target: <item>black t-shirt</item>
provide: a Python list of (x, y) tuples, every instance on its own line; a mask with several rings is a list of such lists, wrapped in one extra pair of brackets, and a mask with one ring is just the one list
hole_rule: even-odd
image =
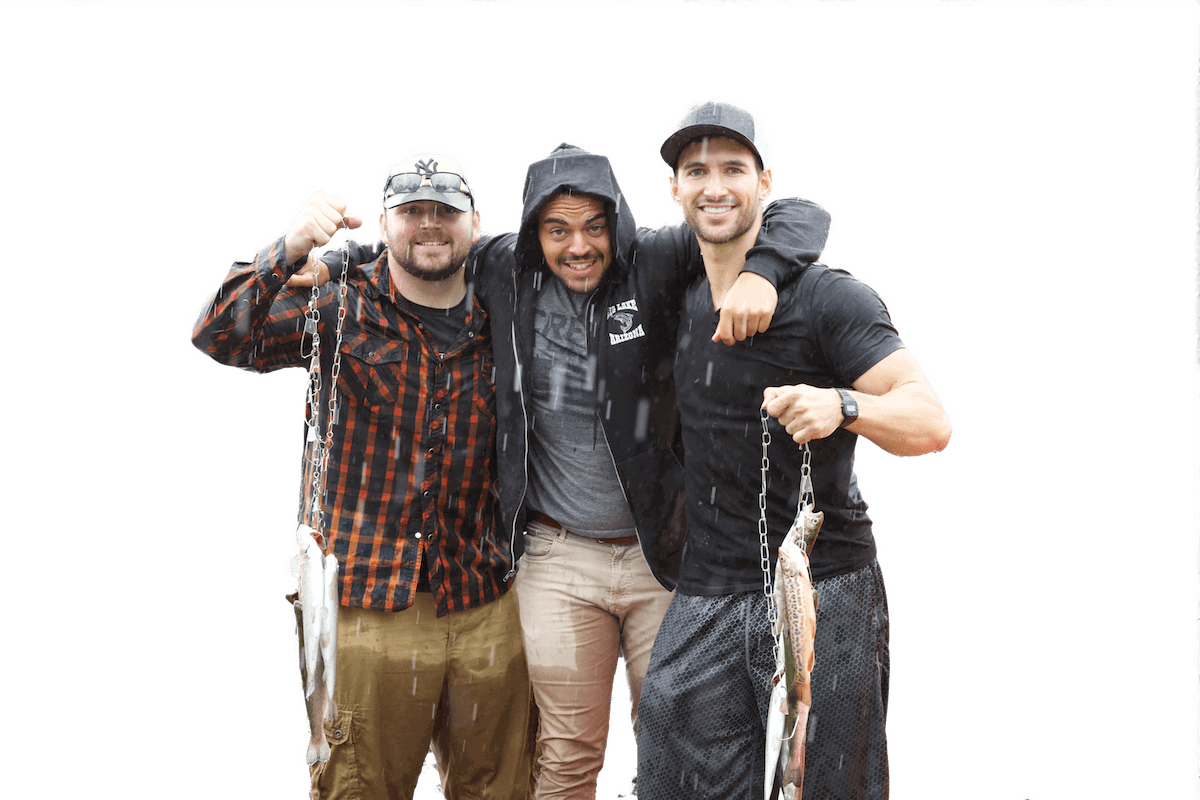
[(432, 337), (439, 353), (444, 354), (453, 349), (459, 335), (466, 328), (467, 304), (467, 296), (454, 307), (447, 309), (431, 308), (417, 304), (397, 294), (397, 299), (401, 306), (415, 315), (425, 329)]
[[(760, 590), (763, 585), (758, 529), (762, 452), (761, 406), (765, 387), (804, 384), (820, 387), (847, 387), (883, 358), (903, 346), (881, 299), (874, 291), (846, 273), (814, 264), (780, 291), (777, 309), (768, 331), (732, 346), (710, 341), (718, 319), (706, 275), (688, 287), (679, 332), (675, 373), (685, 449), (688, 539), (684, 551), (678, 590), (684, 594), (711, 595)], [(853, 471), (854, 449), (858, 436), (840, 428), (829, 437), (809, 443), (816, 509), (826, 515), (811, 556), (814, 581), (849, 572), (869, 562), (876, 555), (871, 523)], [(769, 418), (767, 517), (771, 560), (797, 512), (802, 454), (777, 420)]]

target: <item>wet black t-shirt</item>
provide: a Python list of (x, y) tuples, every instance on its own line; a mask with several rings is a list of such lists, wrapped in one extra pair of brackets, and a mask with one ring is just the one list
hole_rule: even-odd
[[(758, 526), (762, 454), (761, 406), (765, 387), (804, 384), (820, 387), (848, 387), (871, 367), (903, 345), (879, 296), (871, 289), (846, 273), (813, 264), (780, 292), (777, 310), (768, 331), (731, 346), (710, 341), (718, 319), (707, 277), (701, 276), (687, 291), (679, 332), (675, 376), (683, 429), (688, 536), (681, 567), (679, 592), (695, 595), (715, 595), (763, 589)], [(856, 435), (840, 428), (828, 438), (810, 442), (812, 475), (817, 510), (826, 516), (811, 557), (814, 581), (849, 572), (869, 562), (876, 555), (871, 523), (853, 471)], [(802, 452), (774, 417), (769, 419), (767, 518), (771, 560), (797, 512)]]
[(433, 339), (439, 353), (443, 355), (453, 349), (459, 335), (466, 328), (467, 302), (466, 297), (455, 306), (448, 309), (431, 308), (419, 305), (397, 294), (398, 301), (401, 306), (414, 314)]

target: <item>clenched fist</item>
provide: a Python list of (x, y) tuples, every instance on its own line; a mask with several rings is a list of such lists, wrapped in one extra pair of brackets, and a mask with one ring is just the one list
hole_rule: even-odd
[(346, 206), (340, 199), (317, 191), (308, 201), (286, 235), (284, 244), (286, 263), (294, 264), (304, 259), (313, 248), (325, 245), (339, 228), (355, 229), (363, 225), (360, 218), (345, 215)]
[(843, 419), (840, 394), (834, 389), (819, 388), (802, 384), (789, 386), (767, 387), (764, 391), (764, 400), (762, 406), (772, 416), (776, 418), (796, 443), (800, 445), (812, 440), (825, 438), (837, 430)]

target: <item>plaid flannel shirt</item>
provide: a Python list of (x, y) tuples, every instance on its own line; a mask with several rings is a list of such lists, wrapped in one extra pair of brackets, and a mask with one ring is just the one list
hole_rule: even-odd
[[(474, 297), (455, 346), (442, 357), (418, 319), (396, 302), (385, 252), (372, 264), (355, 270), (348, 283), (338, 393), (340, 407), (332, 439), (323, 501), (328, 551), (335, 554), (341, 568), (340, 600), (343, 606), (401, 611), (411, 605), (423, 564), (440, 615), (485, 604), (505, 593), (512, 562), (510, 547), (500, 530), (495, 491), (495, 440), (494, 365), (486, 314)], [(193, 344), (218, 362), (259, 372), (309, 365), (300, 348), (312, 346), (303, 331), (310, 291), (284, 286), (297, 267), (285, 264), (283, 237), (258, 253), (253, 263), (235, 263), (193, 328)], [(320, 317), (322, 393), (318, 407), (318, 432), (325, 434), (339, 292), (335, 282), (322, 287), (317, 307)], [(311, 524), (311, 451), (306, 447), (300, 519)]]

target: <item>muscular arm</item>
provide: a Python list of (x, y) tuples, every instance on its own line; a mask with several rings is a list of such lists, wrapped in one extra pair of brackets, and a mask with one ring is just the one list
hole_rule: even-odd
[[(920, 455), (945, 449), (952, 433), (949, 419), (915, 359), (906, 349), (898, 349), (875, 364), (853, 383), (851, 393), (859, 407), (859, 418), (846, 429), (867, 438), (886, 451), (896, 455)], [(833, 388), (820, 388), (801, 384), (792, 386), (768, 387), (764, 392), (763, 407), (782, 424), (797, 444), (827, 437), (839, 427), (843, 419), (840, 394)]]

